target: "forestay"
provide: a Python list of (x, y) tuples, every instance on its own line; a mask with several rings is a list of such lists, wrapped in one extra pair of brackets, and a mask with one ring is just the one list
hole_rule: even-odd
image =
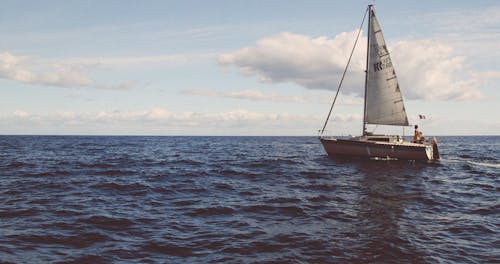
[(400, 125), (405, 126), (409, 124), (398, 82), (392, 63), (380, 26), (373, 10), (370, 10), (371, 22), (368, 30), (369, 44), (369, 54), (367, 68), (367, 77), (365, 119), (365, 123), (370, 124), (395, 125)]

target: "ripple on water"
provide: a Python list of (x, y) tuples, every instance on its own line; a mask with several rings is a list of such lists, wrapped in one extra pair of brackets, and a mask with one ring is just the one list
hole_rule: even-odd
[(201, 202), (201, 200), (182, 200), (180, 201), (176, 201), (171, 203), (175, 206), (182, 207), (183, 207), (195, 205)]
[(222, 190), (234, 190), (233, 186), (229, 185), (231, 184), (221, 183), (217, 183), (213, 186), (217, 189)]
[(128, 219), (125, 218), (111, 217), (106, 216), (102, 215), (95, 215), (90, 217), (84, 218), (80, 218), (76, 221), (78, 222), (92, 225), (100, 229), (115, 231), (125, 230), (135, 225), (134, 224), (134, 223)]
[(114, 258), (103, 256), (89, 254), (91, 255), (85, 255), (77, 257), (74, 257), (69, 260), (62, 262), (65, 263), (72, 263), (76, 264), (83, 263), (93, 263), (97, 264), (102, 263), (108, 263)]
[(301, 200), (297, 198), (283, 197), (277, 197), (269, 199), (268, 199), (264, 202), (267, 203), (275, 203), (279, 204), (286, 203), (297, 204), (301, 202)]
[(91, 188), (102, 189), (100, 190), (111, 191), (118, 191), (127, 192), (131, 191), (135, 192), (140, 191), (145, 191), (149, 189), (148, 186), (138, 183), (129, 183), (121, 184), (114, 182), (105, 182), (103, 183), (99, 183), (91, 186)]
[(188, 247), (166, 242), (167, 241), (149, 241), (144, 244), (140, 246), (141, 250), (149, 252), (165, 254), (166, 255), (184, 257), (192, 256), (196, 256), (198, 255), (195, 251), (195, 249)]
[(39, 234), (19, 235), (15, 235), (8, 237), (15, 240), (24, 242), (32, 244), (42, 244), (46, 245), (55, 244), (64, 246), (68, 246), (74, 248), (83, 248), (88, 247), (96, 243), (109, 241), (112, 239), (107, 236), (100, 233), (94, 232), (83, 232), (76, 235), (65, 235), (60, 233), (56, 234)]
[(306, 214), (303, 209), (297, 206), (282, 206), (260, 205), (253, 205), (251, 206), (247, 206), (242, 209), (243, 211), (248, 213), (263, 214), (272, 214), (290, 216), (296, 217), (305, 216)]
[(404, 162), (333, 159), (327, 157), (317, 138), (307, 137), (20, 137), (0, 136), (0, 231), (0, 260), (15, 263), (45, 262), (50, 263), (183, 263), (274, 263), (292, 262), (301, 263), (463, 263), (497, 263), (499, 258), (492, 253), (498, 243), (498, 193), (500, 189), (498, 178), (499, 137), (445, 137), (439, 140), (444, 159), (437, 164), (421, 164)]
[(228, 215), (234, 213), (235, 211), (233, 208), (221, 206), (217, 206), (217, 207), (198, 208), (186, 213), (186, 215), (193, 217), (199, 217), (197, 216), (204, 217), (220, 215)]
[(38, 210), (33, 208), (31, 209), (11, 210), (0, 211), (0, 218), (14, 218), (30, 216), (34, 216), (40, 213), (40, 210)]

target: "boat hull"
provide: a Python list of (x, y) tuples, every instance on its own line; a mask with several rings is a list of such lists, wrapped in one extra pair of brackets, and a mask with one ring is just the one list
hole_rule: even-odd
[(337, 156), (346, 156), (370, 158), (397, 159), (400, 160), (435, 160), (433, 153), (434, 151), (432, 144), (420, 144), (408, 142), (373, 142), (361, 140), (319, 138), (328, 155)]

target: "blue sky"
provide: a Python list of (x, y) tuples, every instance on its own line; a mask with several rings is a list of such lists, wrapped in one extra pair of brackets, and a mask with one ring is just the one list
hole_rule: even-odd
[[(368, 1), (3, 1), (0, 15), (0, 134), (86, 134), (109, 135), (317, 135), (317, 130), (321, 128), (364, 11)], [(496, 1), (373, 1), (395, 65), (410, 121), (421, 125), (424, 134), (445, 135), (498, 135), (500, 130), (500, 3)], [(361, 132), (362, 106), (361, 96), (364, 53), (362, 45), (355, 53), (352, 67), (328, 128), (330, 134), (355, 135)], [(401, 128), (376, 127), (376, 132), (401, 132)], [(426, 114), (427, 119), (418, 121), (417, 114)]]

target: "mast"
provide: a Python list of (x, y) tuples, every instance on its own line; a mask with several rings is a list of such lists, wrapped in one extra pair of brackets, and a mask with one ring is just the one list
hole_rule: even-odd
[[(363, 25), (367, 14), (371, 5), (367, 8), (365, 12), (360, 26), (358, 32), (352, 49), (348, 60), (337, 89), (334, 99), (332, 103), (328, 114), (322, 129), (320, 131), (320, 136), (318, 137), (322, 138), (324, 132), (327, 125), (334, 106), (345, 76), (347, 71), (357, 43), (362, 30)], [(366, 87), (365, 89), (365, 99), (366, 97)], [(365, 109), (366, 107), (366, 99), (365, 101)], [(365, 88), (366, 86), (366, 80), (365, 82)]]
[(364, 97), (364, 101), (363, 122), (363, 128), (362, 135), (366, 135), (366, 109), (367, 103), (366, 101), (367, 97), (367, 92), (368, 74), (369, 68), (368, 70), (369, 60), (370, 40), (370, 31), (372, 16), (372, 10), (373, 6), (369, 4), (368, 9), (368, 14), (369, 12), (368, 19), (367, 42), (367, 46), (365, 76)]

